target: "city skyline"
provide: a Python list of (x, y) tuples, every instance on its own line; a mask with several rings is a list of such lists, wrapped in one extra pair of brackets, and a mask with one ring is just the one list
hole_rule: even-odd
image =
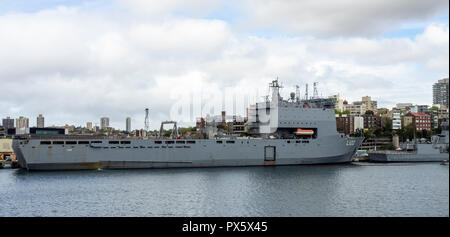
[[(397, 103), (390, 108), (381, 107), (377, 107), (377, 101), (372, 99), (371, 96), (361, 96), (361, 100), (349, 101), (337, 94), (328, 97), (336, 99), (336, 105), (335, 109), (337, 114), (348, 110), (350, 116), (354, 116), (358, 117), (364, 115), (366, 111), (371, 111), (378, 114), (379, 110), (387, 109), (389, 111), (396, 113), (395, 111), (405, 110), (418, 113), (418, 110), (428, 109), (434, 106), (438, 105), (438, 107), (445, 106), (448, 114), (448, 109), (445, 105), (433, 104), (426, 105), (422, 104), (406, 103)], [(66, 123), (60, 124), (54, 124), (47, 126), (40, 126), (43, 127), (58, 127), (71, 126), (85, 128), (91, 130), (96, 127), (103, 130), (104, 129), (111, 128), (122, 131), (130, 132), (143, 129), (144, 125), (138, 125), (135, 129), (131, 129), (131, 122), (132, 118), (128, 116), (125, 119), (125, 125), (122, 129), (121, 125), (117, 127), (110, 125), (110, 117), (106, 116), (99, 117), (99, 123), (93, 123), (89, 121), (85, 122), (86, 126), (79, 124), (70, 124)], [(21, 116), (17, 119), (12, 118), (8, 117), (3, 118), (3, 122), (0, 126), (4, 126), (5, 120), (11, 119), (14, 128), (15, 127), (14, 120), (18, 121), (22, 119), (30, 120), (28, 116)], [(34, 126), (27, 122), (27, 127), (39, 127), (39, 120), (41, 119), (43, 124), (44, 117), (40, 113)], [(151, 127), (150, 125), (150, 130), (158, 130), (161, 121), (155, 121), (157, 126)], [(181, 123), (187, 126), (195, 126), (194, 122)], [(363, 106), (363, 108), (353, 111), (354, 105)], [(205, 114), (208, 116), (219, 116), (216, 114)], [(444, 80), (448, 80), (448, 78), (444, 78), (438, 82), (442, 82)], [(243, 116), (239, 114), (235, 114), (231, 116)], [(448, 94), (448, 90), (444, 91)], [(199, 116), (195, 119), (201, 118)]]
[[(33, 119), (41, 112), (46, 118), (46, 124), (77, 124), (83, 126), (88, 122), (98, 123), (101, 116), (111, 117), (111, 126), (125, 129), (124, 118), (131, 117), (134, 125), (144, 126), (143, 108), (150, 107), (150, 128), (157, 129), (160, 121), (169, 120), (170, 110), (181, 94), (202, 91), (216, 93), (228, 88), (237, 92), (258, 90), (262, 97), (267, 91), (266, 84), (277, 77), (286, 85), (282, 96), (287, 97), (299, 84), (303, 93), (305, 83), (319, 82), (319, 91), (324, 97), (338, 93), (349, 101), (356, 101), (367, 95), (378, 102), (378, 107), (390, 108), (397, 103), (432, 104), (432, 84), (448, 75), (449, 52), (448, 1), (414, 1), (340, 2), (339, 14), (334, 14), (336, 5), (333, 1), (320, 0), (318, 5), (302, 1), (294, 4), (269, 0), (263, 6), (249, 0), (241, 4), (231, 4), (226, 1), (193, 1), (189, 5), (175, 0), (163, 5), (150, 1), (59, 1), (41, 0), (37, 3), (19, 0), (15, 1), (1, 1), (0, 20), (0, 84), (9, 91), (21, 91), (15, 96), (6, 96), (0, 102), (0, 118), (25, 116)], [(209, 102), (216, 104), (222, 103), (222, 97)], [(236, 111), (243, 116), (245, 111)]]

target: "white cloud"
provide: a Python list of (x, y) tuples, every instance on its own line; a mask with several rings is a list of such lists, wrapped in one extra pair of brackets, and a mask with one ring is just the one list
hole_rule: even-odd
[(182, 13), (189, 15), (202, 16), (207, 14), (219, 5), (219, 0), (192, 0), (188, 1), (178, 0), (167, 0), (163, 1), (153, 0), (117, 0), (120, 4), (128, 8), (134, 13), (141, 14), (146, 17), (158, 17), (169, 14), (174, 14), (175, 12)]
[(245, 5), (250, 19), (255, 27), (264, 28), (280, 29), (286, 32), (290, 33), (311, 34), (323, 36), (357, 35), (372, 36), (380, 34), (394, 28), (402, 25), (406, 21), (422, 21), (438, 14), (448, 12), (449, 1), (445, 0), (431, 0), (427, 1), (417, 0), (413, 1), (409, 0), (398, 0), (394, 1), (388, 0), (366, 1), (342, 0), (337, 1), (321, 0), (305, 0), (301, 1), (291, 0), (248, 0)]
[[(127, 116), (133, 117), (133, 128), (143, 128), (144, 108), (150, 107), (151, 128), (158, 128), (159, 121), (169, 119), (171, 107), (179, 99), (176, 95), (205, 92), (219, 95), (225, 91), (248, 93), (252, 100), (267, 93), (267, 83), (278, 76), (286, 86), (282, 93), (286, 97), (298, 83), (304, 91), (304, 84), (319, 81), (319, 93), (326, 95), (338, 92), (350, 101), (359, 100), (361, 96), (368, 95), (379, 101), (398, 102), (431, 103), (431, 84), (443, 77), (448, 77), (448, 24), (430, 24), (416, 38), (369, 38), (363, 35), (337, 38), (320, 38), (309, 36), (272, 37), (268, 38), (254, 36), (235, 31), (235, 26), (222, 20), (170, 16), (180, 5), (169, 5), (157, 10), (159, 15), (170, 14), (160, 18), (146, 17), (144, 13), (136, 17), (131, 13), (120, 13), (128, 16), (124, 19), (112, 17), (117, 13), (86, 12), (76, 8), (61, 8), (26, 14), (12, 14), (0, 16), (0, 86), (2, 90), (17, 92), (14, 96), (4, 97), (0, 103), (0, 117), (25, 115), (31, 118), (31, 125), (38, 114), (43, 113), (49, 125), (66, 123), (84, 125), (86, 121), (98, 122), (100, 116), (109, 116), (113, 126), (123, 128)], [(223, 100), (218, 96), (208, 99), (209, 103), (220, 104)]]

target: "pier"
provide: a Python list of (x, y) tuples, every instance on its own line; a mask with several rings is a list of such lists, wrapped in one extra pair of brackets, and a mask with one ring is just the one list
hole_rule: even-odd
[(9, 168), (15, 169), (16, 168), (20, 168), (19, 164), (17, 160), (0, 160), (0, 169)]

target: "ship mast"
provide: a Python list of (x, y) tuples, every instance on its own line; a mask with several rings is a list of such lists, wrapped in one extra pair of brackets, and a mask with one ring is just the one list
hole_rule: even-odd
[(278, 83), (278, 76), (277, 79), (272, 81), (273, 82), (269, 83), (269, 87), (272, 88), (272, 102), (276, 102), (275, 101), (278, 103), (280, 99), (279, 89), (284, 87)]

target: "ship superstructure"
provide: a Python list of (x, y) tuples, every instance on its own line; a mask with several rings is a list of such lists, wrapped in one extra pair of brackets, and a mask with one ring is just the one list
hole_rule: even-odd
[(335, 163), (350, 162), (353, 155), (362, 142), (363, 137), (348, 137), (337, 132), (334, 111), (334, 100), (317, 98), (299, 100), (293, 94), (287, 101), (280, 97), (278, 80), (274, 80), (270, 85), (272, 92), (272, 100), (267, 99), (263, 102), (250, 106), (248, 117), (248, 137), (216, 137), (212, 139), (115, 139), (72, 136), (31, 136), (14, 139), (13, 147), (20, 164), (24, 168), (32, 170), (110, 169), (139, 168), (198, 167), (237, 166), (288, 165)]

